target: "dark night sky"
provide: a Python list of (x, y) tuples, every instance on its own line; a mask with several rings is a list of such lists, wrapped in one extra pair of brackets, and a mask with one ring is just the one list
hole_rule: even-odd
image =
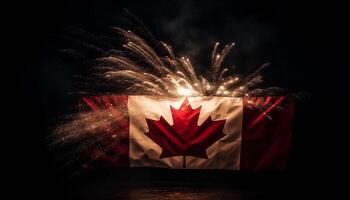
[(21, 125), (12, 133), (22, 148), (13, 152), (9, 166), (16, 171), (16, 177), (11, 181), (18, 187), (25, 188), (28, 194), (43, 196), (59, 193), (64, 196), (61, 191), (66, 189), (64, 185), (65, 181), (56, 170), (45, 145), (45, 138), (57, 118), (66, 112), (73, 100), (67, 94), (72, 88), (72, 75), (80, 71), (79, 69), (63, 64), (55, 53), (52, 36), (70, 26), (79, 27), (97, 33), (109, 26), (118, 26), (123, 8), (127, 8), (142, 20), (158, 38), (172, 45), (178, 55), (188, 55), (199, 71), (204, 72), (209, 62), (210, 53), (214, 43), (218, 41), (222, 43), (235, 42), (236, 46), (226, 63), (237, 65), (245, 73), (266, 62), (273, 62), (267, 73), (267, 83), (286, 88), (293, 92), (307, 92), (313, 95), (311, 99), (301, 104), (296, 120), (292, 159), (289, 174), (290, 182), (303, 179), (304, 185), (319, 185), (318, 181), (331, 177), (332, 170), (326, 171), (335, 165), (325, 161), (336, 160), (324, 149), (329, 143), (326, 139), (329, 133), (328, 127), (319, 125), (329, 121), (325, 116), (331, 111), (323, 109), (328, 97), (324, 97), (325, 91), (334, 91), (330, 84), (338, 79), (331, 75), (331, 70), (340, 72), (344, 66), (338, 58), (344, 32), (339, 27), (344, 26), (345, 15), (340, 5), (317, 2), (273, 1), (233, 1), (227, 0), (177, 1), (173, 0), (163, 1), (140, 1), (130, 0), (124, 1), (62, 0), (57, 1), (17, 3), (11, 15), (17, 17), (10, 26), (11, 34), (14, 38), (11, 51), (14, 56), (11, 62), (19, 84), (17, 89), (9, 88), (9, 92), (17, 98), (11, 103), (17, 105), (10, 118), (17, 119), (16, 113), (21, 112)]

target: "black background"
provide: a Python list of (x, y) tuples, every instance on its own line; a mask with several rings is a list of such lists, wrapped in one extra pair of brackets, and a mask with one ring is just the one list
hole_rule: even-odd
[[(157, 188), (162, 188), (169, 192), (181, 192), (193, 198), (202, 198), (190, 192), (195, 191), (205, 196), (217, 192), (230, 199), (253, 198), (259, 199), (268, 195), (278, 198), (298, 197), (303, 194), (323, 195), (329, 191), (337, 174), (343, 172), (343, 167), (338, 160), (340, 150), (343, 131), (337, 131), (329, 124), (336, 119), (331, 114), (334, 96), (341, 97), (347, 93), (332, 84), (339, 81), (346, 85), (345, 80), (331, 73), (340, 74), (345, 65), (340, 59), (347, 52), (343, 49), (346, 24), (345, 9), (333, 2), (258, 1), (146, 1), (103, 1), (81, 0), (73, 1), (64, 0), (43, 2), (16, 2), (7, 18), (11, 37), (8, 51), (11, 55), (10, 72), (2, 75), (8, 96), (9, 121), (10, 129), (6, 133), (12, 137), (7, 149), (10, 159), (7, 165), (12, 169), (9, 183), (19, 189), (14, 194), (55, 199), (64, 199), (69, 197), (117, 199), (123, 197), (132, 197), (132, 193), (142, 192), (139, 188), (149, 187), (149, 191), (155, 190), (154, 196), (158, 195)], [(205, 72), (213, 45), (217, 41), (222, 43), (235, 42), (236, 46), (227, 62), (238, 66), (242, 72), (247, 72), (268, 61), (273, 62), (267, 73), (267, 84), (288, 88), (292, 92), (306, 92), (311, 94), (311, 99), (297, 103), (297, 107), (293, 133), (293, 149), (288, 170), (283, 173), (253, 173), (211, 172), (136, 170), (125, 170), (106, 172), (72, 180), (62, 175), (53, 162), (52, 154), (48, 151), (46, 138), (58, 118), (70, 111), (70, 107), (75, 100), (67, 94), (72, 88), (72, 75), (79, 72), (79, 68), (64, 64), (56, 54), (54, 34), (61, 33), (64, 28), (72, 26), (98, 32), (109, 26), (117, 26), (123, 8), (127, 8), (142, 20), (159, 39), (173, 45), (177, 55), (188, 55), (199, 71)], [(119, 183), (128, 181), (128, 186), (119, 187)], [(344, 102), (339, 102), (338, 106), (343, 106)]]

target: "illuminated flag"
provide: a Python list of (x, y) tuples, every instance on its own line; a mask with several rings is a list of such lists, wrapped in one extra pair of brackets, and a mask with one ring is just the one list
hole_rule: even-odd
[(177, 98), (150, 96), (123, 96), (113, 95), (109, 96), (84, 97), (82, 103), (94, 111), (107, 110), (125, 113), (115, 120), (119, 128), (113, 130), (113, 125), (105, 128), (108, 135), (121, 137), (100, 161), (109, 165), (119, 167), (151, 167), (201, 169), (261, 170), (268, 169), (284, 169), (287, 164), (288, 155), (291, 145), (291, 135), (293, 111), (293, 105), (291, 99), (284, 97), (183, 97)]

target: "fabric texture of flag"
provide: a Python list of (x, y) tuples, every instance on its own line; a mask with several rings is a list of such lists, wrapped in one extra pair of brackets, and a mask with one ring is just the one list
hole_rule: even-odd
[(220, 169), (243, 170), (257, 170), (282, 169), (286, 167), (291, 146), (291, 140), (293, 109), (293, 101), (285, 96), (275, 97), (184, 97), (177, 98), (150, 96), (143, 96), (131, 95), (127, 96), (111, 95), (105, 96), (83, 97), (82, 102), (86, 109), (99, 110), (114, 109), (118, 104), (118, 109), (122, 109), (127, 114), (123, 117), (116, 119), (115, 123), (119, 123), (119, 129), (108, 128), (108, 134), (121, 136), (119, 141), (115, 144), (110, 152), (101, 158), (101, 162), (114, 167), (154, 167), (184, 169)]

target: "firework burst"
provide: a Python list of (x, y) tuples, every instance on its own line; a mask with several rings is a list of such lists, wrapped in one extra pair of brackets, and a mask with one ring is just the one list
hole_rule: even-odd
[(129, 12), (129, 19), (132, 23), (133, 30), (129, 30), (124, 28), (114, 27), (110, 28), (110, 35), (97, 36), (76, 28), (72, 28), (68, 30), (70, 36), (64, 38), (74, 45), (72, 49), (67, 49), (61, 50), (64, 52), (87, 63), (91, 73), (80, 77), (78, 93), (84, 95), (125, 94), (131, 94), (176, 97), (187, 96), (224, 96), (228, 97), (255, 96), (269, 95), (283, 92), (280, 88), (273, 87), (261, 89), (256, 87), (264, 80), (261, 73), (270, 63), (265, 63), (254, 72), (249, 75), (244, 76), (237, 74), (228, 74), (230, 67), (222, 66), (227, 56), (234, 47), (234, 43), (228, 44), (223, 47), (217, 42), (214, 46), (211, 56), (211, 62), (205, 74), (198, 74), (195, 68), (191, 63), (190, 59), (186, 57), (178, 57), (170, 45), (156, 39), (146, 26)]
[[(219, 43), (215, 43), (210, 67), (207, 75), (201, 75), (197, 74), (189, 59), (184, 57), (176, 57), (171, 46), (163, 42), (159, 42), (158, 44), (166, 54), (160, 55), (143, 39), (134, 33), (120, 28), (111, 28), (125, 41), (122, 46), (124, 50), (120, 51), (111, 50), (96, 59), (93, 66), (94, 72), (90, 77), (85, 78), (85, 82), (92, 81), (96, 84), (101, 84), (113, 91), (123, 91), (124, 94), (138, 94), (175, 97), (186, 96), (217, 96), (238, 97), (246, 95), (251, 95), (262, 91), (253, 89), (263, 81), (261, 71), (270, 64), (268, 63), (264, 64), (253, 73), (245, 77), (237, 75), (226, 75), (229, 67), (223, 67), (222, 64), (226, 57), (234, 46), (234, 43), (227, 45), (219, 52)], [(99, 93), (90, 89), (85, 91), (79, 91), (84, 94)], [(268, 88), (263, 92), (269, 92), (274, 88)]]

